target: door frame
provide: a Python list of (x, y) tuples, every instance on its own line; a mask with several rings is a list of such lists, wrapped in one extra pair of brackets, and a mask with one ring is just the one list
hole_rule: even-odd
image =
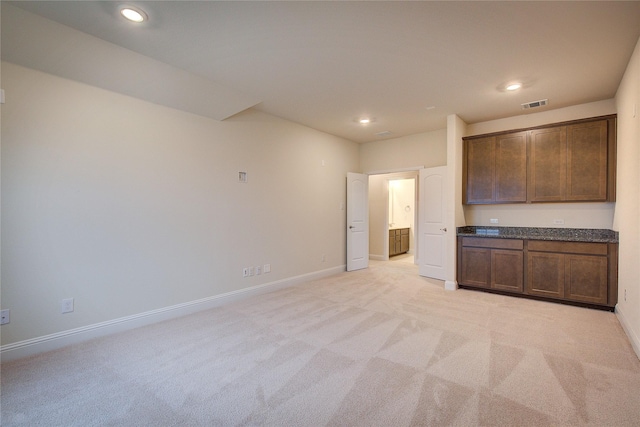
[[(386, 199), (385, 222), (383, 234), (383, 247), (385, 252), (382, 259), (377, 260), (389, 261), (389, 238), (388, 233), (389, 215), (388, 211), (389, 197), (389, 181), (401, 179), (414, 179), (415, 184), (414, 207), (414, 245), (413, 249), (414, 259), (414, 264), (419, 264), (419, 251), (417, 239), (418, 234), (419, 202), (418, 198), (419, 192), (419, 171), (425, 166), (418, 166), (414, 167), (364, 172), (370, 177), (373, 175), (399, 175), (391, 177), (384, 177), (386, 188)], [(402, 176), (402, 174), (411, 174), (414, 176)], [(369, 203), (369, 209), (371, 209), (370, 205)]]

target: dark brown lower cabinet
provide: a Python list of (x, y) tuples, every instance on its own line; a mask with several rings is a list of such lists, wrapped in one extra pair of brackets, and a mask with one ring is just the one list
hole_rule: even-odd
[(493, 249), (491, 255), (491, 269), (492, 273), (491, 288), (510, 291), (519, 293), (523, 292), (523, 281), (524, 257), (522, 251), (514, 250), (503, 250)]
[(617, 262), (618, 256), (616, 243), (601, 243), (567, 242), (471, 237), (458, 237), (458, 281), (461, 286), (488, 289), (513, 294), (521, 294), (555, 300), (613, 308), (617, 302)]
[(459, 282), (465, 285), (490, 289), (506, 290), (514, 292), (523, 292), (523, 241), (510, 239), (480, 238), (462, 238), (462, 243), (459, 248), (460, 258), (459, 267)]
[(595, 304), (605, 305), (609, 304), (609, 274), (608, 270), (609, 262), (609, 248), (607, 243), (583, 243), (530, 241), (528, 245), (528, 269), (527, 290), (528, 294)]
[(528, 274), (527, 287), (527, 294), (556, 298), (564, 298), (564, 257), (562, 254), (529, 252), (527, 258), (528, 263), (527, 270)]

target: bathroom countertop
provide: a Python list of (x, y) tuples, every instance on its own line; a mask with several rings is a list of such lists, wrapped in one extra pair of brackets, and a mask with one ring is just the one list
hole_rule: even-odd
[(606, 229), (585, 229), (563, 228), (511, 227), (468, 226), (457, 228), (457, 236), (502, 238), (511, 239), (545, 240), (552, 241), (592, 242), (601, 243), (618, 243), (618, 232)]

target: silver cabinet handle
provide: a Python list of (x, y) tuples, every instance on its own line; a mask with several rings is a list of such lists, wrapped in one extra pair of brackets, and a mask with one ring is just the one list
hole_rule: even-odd
[(349, 230), (350, 229), (356, 228), (353, 226), (349, 226)]

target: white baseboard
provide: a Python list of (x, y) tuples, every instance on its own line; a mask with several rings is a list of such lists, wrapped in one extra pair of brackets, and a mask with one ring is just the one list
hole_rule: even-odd
[(622, 327), (630, 341), (631, 345), (640, 360), (640, 337), (636, 334), (624, 313), (621, 309), (619, 305), (616, 305), (615, 312)]
[(445, 289), (446, 290), (450, 291), (454, 291), (458, 289), (458, 285), (457, 281), (452, 281), (446, 280), (444, 285)]
[(373, 254), (369, 254), (369, 258), (370, 260), (383, 261), (387, 261), (388, 259), (389, 258), (383, 255)]
[(346, 265), (336, 267), (280, 280), (226, 293), (137, 314), (43, 336), (5, 345), (0, 347), (0, 361), (5, 362), (57, 349), (69, 345), (74, 344), (124, 331), (183, 316), (216, 307), (250, 297), (297, 285), (309, 281), (337, 274), (346, 271)]

